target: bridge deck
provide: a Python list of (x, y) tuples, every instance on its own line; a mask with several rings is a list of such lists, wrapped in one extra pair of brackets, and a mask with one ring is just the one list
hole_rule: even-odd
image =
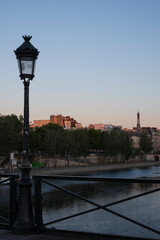
[[(0, 239), (7, 240), (144, 240), (146, 239), (144, 238), (142, 238), (127, 237), (108, 235), (109, 236), (103, 235), (86, 233), (82, 233), (63, 231), (46, 231), (45, 233), (39, 234), (28, 234), (18, 235), (13, 233), (9, 230), (0, 229)], [(146, 240), (153, 240), (155, 239), (148, 239), (148, 237)]]

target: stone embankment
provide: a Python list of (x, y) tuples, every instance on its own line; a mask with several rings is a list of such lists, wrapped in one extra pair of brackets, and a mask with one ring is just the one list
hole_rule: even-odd
[[(93, 165), (98, 165), (114, 163), (121, 163), (125, 162), (125, 160), (124, 156), (120, 155), (120, 154), (116, 156), (107, 156), (95, 154), (91, 154), (85, 157), (70, 157), (72, 156), (64, 157), (56, 156), (51, 158), (47, 157), (41, 156), (34, 157), (34, 161), (37, 162), (41, 163), (44, 167), (49, 168), (68, 167), (88, 166)], [(138, 156), (132, 159), (129, 159), (129, 162), (138, 162), (143, 161), (143, 157), (142, 156)], [(150, 159), (150, 160), (154, 161), (151, 159)]]
[(32, 175), (68, 175), (81, 174), (81, 175), (92, 172), (96, 172), (113, 170), (126, 169), (130, 168), (143, 167), (152, 166), (156, 165), (159, 166), (160, 164), (160, 162), (147, 161), (144, 161), (140, 162), (132, 162), (116, 163), (112, 163), (96, 165), (78, 166), (55, 168), (44, 168), (32, 169), (31, 174)]
[[(72, 156), (64, 157), (56, 156), (51, 158), (47, 157), (41, 156), (34, 157), (34, 162), (38, 162), (42, 164), (45, 168), (50, 168), (69, 167), (89, 166), (91, 165), (100, 165), (116, 163), (124, 163), (125, 161), (125, 160), (124, 156), (120, 155), (120, 154), (116, 156), (107, 156), (95, 154), (92, 154), (85, 157), (70, 157)], [(130, 157), (129, 162), (139, 162), (143, 161), (143, 156), (138, 156), (132, 159)], [(151, 158), (149, 159), (146, 160), (154, 161)]]

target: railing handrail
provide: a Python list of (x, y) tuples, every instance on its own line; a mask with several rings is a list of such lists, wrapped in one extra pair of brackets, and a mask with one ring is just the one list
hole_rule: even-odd
[(6, 173), (8, 174), (4, 173), (2, 174), (0, 174), (0, 177), (9, 177), (16, 176), (14, 177), (19, 178), (19, 175), (17, 174), (12, 173), (10, 174)]
[[(78, 216), (85, 214), (89, 212), (99, 210), (97, 209), (102, 209), (128, 221), (133, 223), (152, 232), (159, 234), (160, 234), (160, 231), (149, 226), (143, 224), (143, 223), (136, 221), (135, 220), (110, 209), (107, 207), (117, 204), (131, 200), (155, 192), (160, 191), (160, 188), (156, 189), (129, 197), (128, 198), (120, 199), (119, 201), (104, 205), (100, 205), (79, 195), (79, 194), (72, 192), (51, 182), (47, 181), (48, 180), (66, 180), (71, 181), (69, 180), (80, 181), (111, 182), (124, 183), (122, 182), (129, 183), (145, 183), (156, 184), (160, 184), (160, 179), (146, 178), (115, 178), (101, 177), (79, 176), (67, 176), (57, 175), (53, 176), (39, 175), (34, 175), (32, 180), (35, 180), (35, 187), (36, 191), (35, 198), (37, 203), (35, 211), (37, 216), (36, 221), (37, 219), (37, 228), (40, 232), (45, 226), (59, 222)], [(62, 218), (45, 223), (43, 223), (42, 214), (42, 199), (41, 184), (45, 183), (53, 187), (69, 194), (84, 201), (89, 203), (95, 207), (92, 209), (75, 214), (70, 215)], [(40, 213), (39, 211), (38, 209), (40, 209)]]
[[(82, 199), (83, 197), (78, 196), (78, 194), (73, 193), (61, 187), (56, 185), (51, 182), (47, 182), (47, 180), (65, 180), (69, 182), (70, 181), (80, 181), (85, 182), (83, 181), (98, 182), (106, 182), (129, 183), (141, 183), (156, 184), (160, 184), (160, 179), (150, 178), (119, 178), (101, 177), (79, 176), (71, 176), (53, 175), (47, 176), (49, 175), (35, 175), (32, 177), (35, 182), (35, 198), (36, 202), (35, 209), (35, 218), (37, 226), (37, 231), (42, 231), (40, 230), (44, 228), (44, 226), (64, 220), (64, 218), (60, 219), (44, 224), (42, 218), (42, 202), (41, 183), (43, 182), (59, 189), (74, 196)], [(89, 200), (92, 205), (94, 205), (94, 208), (88, 211), (94, 211), (100, 209), (110, 212), (118, 216), (136, 224), (153, 232), (160, 234), (158, 230), (154, 229), (149, 226), (144, 225), (129, 218), (113, 211), (109, 209), (108, 210), (109, 205), (113, 205), (118, 203), (123, 202), (155, 192), (160, 190), (160, 188), (154, 190), (133, 196), (123, 199), (119, 200), (119, 201), (104, 205), (100, 205)], [(16, 181), (19, 177), (19, 175), (12, 173), (13, 174), (9, 174), (1, 173), (0, 177), (8, 178), (10, 181), (10, 216), (8, 221), (10, 222), (6, 223), (1, 223), (0, 225), (12, 227), (15, 219), (15, 214), (16, 214), (15, 210), (16, 206)], [(73, 217), (87, 213), (87, 211), (85, 212), (85, 211), (80, 213), (71, 215), (66, 217), (66, 220)], [(82, 200), (87, 201), (85, 198)]]
[(100, 177), (76, 176), (67, 176), (57, 175), (53, 176), (43, 175), (35, 175), (34, 174), (33, 179), (47, 179), (62, 180), (66, 180), (83, 181), (91, 181), (108, 182), (120, 182), (137, 183), (151, 183), (160, 184), (160, 179), (148, 178), (112, 178), (106, 177), (104, 178)]

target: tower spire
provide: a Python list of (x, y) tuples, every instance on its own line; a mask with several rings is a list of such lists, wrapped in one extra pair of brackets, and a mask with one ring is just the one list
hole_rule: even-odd
[(137, 129), (140, 129), (140, 114), (138, 109), (137, 116)]

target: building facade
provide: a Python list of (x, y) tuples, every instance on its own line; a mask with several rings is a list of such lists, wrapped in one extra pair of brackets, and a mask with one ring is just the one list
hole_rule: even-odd
[(33, 128), (35, 127), (39, 127), (44, 126), (50, 123), (55, 124), (57, 124), (65, 129), (77, 129), (82, 128), (82, 127), (81, 123), (78, 123), (75, 119), (70, 117), (71, 116), (65, 116), (65, 117), (61, 115), (50, 115), (50, 120), (35, 120), (32, 122), (34, 123), (29, 126)]

